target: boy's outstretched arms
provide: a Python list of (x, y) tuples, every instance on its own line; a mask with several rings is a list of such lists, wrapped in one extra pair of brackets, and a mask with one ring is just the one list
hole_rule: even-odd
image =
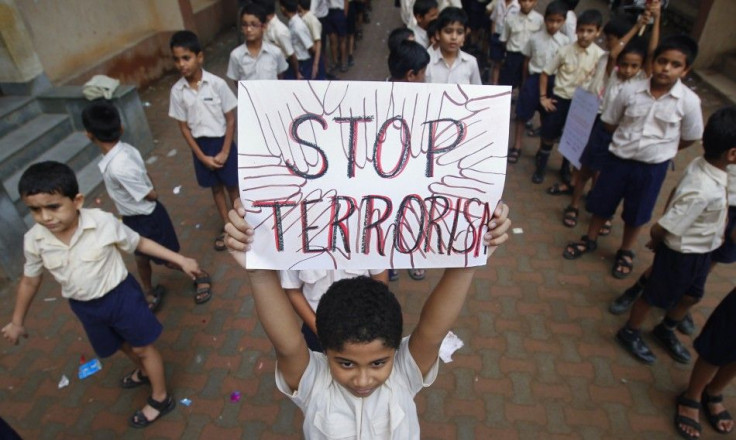
[(15, 345), (17, 344), (21, 336), (27, 337), (27, 332), (23, 325), (27, 313), (31, 303), (40, 286), (42, 278), (41, 276), (31, 277), (24, 275), (21, 279), (17, 291), (16, 303), (11, 322), (2, 328), (2, 334), (5, 339)]
[[(472, 266), (467, 268), (446, 268), (441, 279), (425, 302), (418, 323), (409, 340), (409, 349), (423, 376), (427, 374), (436, 360), (439, 352), (440, 345), (448, 332), (454, 324), (463, 307), (475, 270)], [(495, 247), (505, 242), (508, 238), (508, 229), (511, 223), (508, 217), (509, 207), (500, 201), (489, 224), (489, 230), (484, 237), (484, 244), (490, 247)]]
[[(263, 327), (276, 352), (278, 368), (286, 382), (292, 390), (296, 390), (309, 361), (309, 352), (302, 336), (299, 322), (292, 306), (281, 285), (277, 272), (272, 270), (248, 270), (252, 292), (259, 321)], [(225, 226), (227, 234), (226, 243), (231, 253), (238, 263), (245, 267), (245, 251), (249, 250), (253, 237), (253, 230), (244, 220), (244, 212), (240, 200), (236, 200), (234, 208), (228, 213), (230, 222)]]

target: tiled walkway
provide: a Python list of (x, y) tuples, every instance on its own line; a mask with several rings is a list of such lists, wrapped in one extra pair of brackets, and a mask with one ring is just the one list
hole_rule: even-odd
[[(635, 362), (614, 343), (613, 335), (624, 319), (607, 313), (607, 303), (633, 281), (617, 281), (608, 274), (623, 225), (616, 219), (612, 236), (602, 239), (597, 253), (572, 262), (561, 258), (563, 244), (582, 235), (587, 216), (574, 231), (563, 227), (560, 220), (566, 199), (546, 195), (544, 189), (555, 180), (552, 171), (542, 187), (530, 183), (536, 139), (527, 138), (522, 161), (509, 169), (505, 197), (511, 207), (514, 226), (523, 229), (493, 256), (487, 268), (479, 271), (468, 304), (454, 331), (465, 343), (450, 365), (443, 365), (435, 385), (417, 395), (423, 439), (605, 438), (667, 439), (676, 436), (672, 428), (673, 398), (685, 386), (691, 367), (677, 364), (655, 345), (659, 359), (651, 368)], [(274, 355), (255, 317), (246, 275), (226, 253), (214, 253), (211, 243), (220, 226), (209, 192), (196, 187), (189, 153), (175, 123), (167, 117), (168, 89), (177, 77), (169, 75), (141, 94), (157, 144), (148, 165), (158, 189), (175, 222), (184, 253), (197, 258), (213, 276), (215, 296), (207, 305), (194, 306), (191, 284), (182, 274), (156, 269), (156, 280), (169, 289), (159, 316), (166, 329), (157, 346), (163, 351), (170, 388), (178, 399), (191, 398), (191, 406), (182, 406), (143, 432), (127, 428), (127, 418), (145, 402), (146, 390), (121, 390), (117, 381), (131, 366), (121, 355), (104, 361), (102, 372), (81, 381), (75, 378), (80, 356), (94, 357), (79, 324), (59, 294), (59, 287), (47, 276), (26, 321), (31, 336), (17, 347), (0, 344), (0, 414), (27, 439), (93, 438), (98, 439), (122, 438), (253, 439), (300, 438), (302, 417), (298, 409), (274, 389)], [(376, 11), (357, 52), (357, 65), (344, 78), (382, 80), (386, 74), (385, 34), (398, 24), (398, 11), (387, 2), (374, 1)], [(426, 280), (417, 283), (406, 276), (392, 285), (406, 312), (406, 330), (413, 328), (424, 297), (439, 276), (432, 270)], [(717, 267), (708, 282), (706, 299), (695, 310), (695, 321), (700, 327), (714, 306), (736, 283), (733, 267)], [(223, 76), (228, 52), (237, 43), (233, 31), (220, 38), (206, 50), (207, 68)], [(668, 194), (687, 162), (697, 154), (698, 146), (681, 155), (661, 194)], [(643, 236), (637, 245), (636, 276), (652, 261)], [(8, 289), (0, 306), (1, 322), (9, 320), (15, 293)], [(114, 209), (105, 193), (88, 196), (87, 206)], [(707, 114), (720, 104), (714, 96), (702, 94)], [(736, 392), (729, 387), (726, 400), (736, 410)], [(56, 387), (62, 375), (70, 377), (71, 385), (60, 390)], [(705, 423), (704, 438), (717, 437)], [(242, 393), (239, 402), (230, 401), (234, 391)], [(559, 157), (552, 161), (551, 170), (557, 170)]]

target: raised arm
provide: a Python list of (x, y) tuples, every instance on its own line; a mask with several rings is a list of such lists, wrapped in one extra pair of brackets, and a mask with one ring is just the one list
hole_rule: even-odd
[[(418, 323), (409, 340), (409, 349), (423, 376), (427, 374), (436, 360), (442, 341), (455, 322), (462, 309), (475, 272), (475, 268), (449, 268), (444, 271), (441, 279), (427, 299), (421, 313)], [(510, 225), (508, 217), (508, 206), (499, 202), (484, 239), (486, 245), (494, 247), (499, 245), (508, 239), (507, 231)]]

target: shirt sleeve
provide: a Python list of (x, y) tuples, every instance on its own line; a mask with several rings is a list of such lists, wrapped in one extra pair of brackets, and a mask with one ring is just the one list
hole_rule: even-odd
[(121, 250), (128, 253), (133, 253), (136, 249), (140, 241), (140, 235), (124, 224), (116, 218), (111, 213), (105, 213), (108, 217), (104, 219), (107, 227), (111, 228), (111, 232), (113, 235), (116, 246)]
[(319, 392), (325, 389), (330, 375), (326, 357), (322, 354), (309, 351), (310, 358), (307, 367), (303, 373), (296, 390), (291, 390), (279, 369), (278, 361), (276, 364), (275, 373), (276, 388), (296, 404), (299, 408), (303, 409), (307, 407), (315, 392)]
[(169, 117), (179, 121), (186, 122), (187, 120), (187, 111), (184, 105), (183, 99), (181, 95), (181, 91), (176, 89), (178, 86), (177, 82), (172, 89), (170, 95)]
[(482, 85), (482, 82), (480, 76), (478, 64), (476, 59), (475, 58), (471, 64), (471, 69), (470, 84), (478, 85)]
[(237, 99), (232, 91), (225, 81), (220, 79), (218, 83), (217, 91), (220, 97), (221, 101), (221, 108), (223, 113), (227, 113), (237, 107)]
[(41, 275), (43, 271), (43, 261), (35, 243), (35, 239), (30, 236), (34, 233), (32, 228), (24, 237), (24, 249), (25, 261), (23, 274), (28, 277), (37, 277)]
[(511, 24), (509, 19), (510, 17), (504, 20), (504, 28), (502, 33), (500, 36), (500, 41), (505, 42), (507, 42), (510, 35), (511, 29)]
[(532, 37), (525, 43), (521, 49), (521, 53), (527, 58), (531, 58), (532, 52), (532, 47), (533, 43), (532, 42), (534, 38), (535, 37)]
[(233, 51), (230, 55), (226, 75), (229, 78), (236, 81), (240, 79), (239, 71), (238, 62)]
[(289, 34), (288, 30), (281, 32), (277, 33), (277, 38), (279, 41), (279, 45), (284, 51), (287, 57), (291, 57), (294, 53), (293, 44), (292, 46), (290, 33)]
[(299, 276), (299, 271), (295, 270), (281, 270), (278, 272), (282, 288), (287, 289), (298, 289), (302, 287), (303, 283)]
[(682, 236), (686, 234), (692, 225), (708, 206), (708, 201), (698, 193), (694, 192), (687, 192), (675, 196), (663, 217), (657, 223), (670, 233), (677, 236)]
[(137, 201), (141, 201), (153, 190), (153, 186), (149, 184), (146, 170), (139, 168), (133, 160), (121, 161), (121, 166), (111, 170), (112, 177)]
[(439, 369), (439, 355), (426, 375), (422, 376), (421, 372), (410, 352), (409, 347), (410, 336), (402, 339), (399, 348), (396, 353), (394, 369), (395, 367), (398, 379), (406, 381), (407, 389), (415, 396), (422, 388), (431, 386), (436, 379)]
[(282, 51), (280, 50), (279, 49), (277, 56), (277, 71), (278, 73), (282, 73), (286, 71), (289, 67), (285, 57)]
[(607, 124), (614, 125), (618, 125), (624, 113), (626, 107), (626, 103), (628, 99), (627, 87), (624, 87), (613, 100), (611, 100), (609, 105), (604, 108), (600, 120)]
[(563, 56), (564, 48), (560, 48), (562, 49), (558, 50), (554, 57), (551, 58), (544, 67), (543, 72), (549, 75), (555, 75), (558, 69), (562, 62)]
[(696, 98), (686, 100), (684, 116), (681, 123), (681, 139), (685, 141), (692, 141), (700, 139), (703, 134), (703, 120), (702, 111), (699, 100)]
[(297, 36), (301, 41), (305, 48), (310, 49), (314, 44), (311, 34), (305, 23), (297, 33)]

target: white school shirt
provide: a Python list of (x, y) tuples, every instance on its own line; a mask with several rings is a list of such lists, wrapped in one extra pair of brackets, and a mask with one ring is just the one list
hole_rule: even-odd
[(400, 0), (400, 16), (403, 23), (408, 27), (416, 24), (416, 19), (413, 13), (413, 7), (415, 0)]
[(318, 19), (326, 17), (328, 15), (329, 9), (327, 0), (312, 0), (310, 4), (310, 10)]
[(289, 29), (284, 23), (280, 21), (278, 17), (274, 15), (267, 25), (265, 34), (264, 35), (264, 39), (274, 45), (280, 48), (282, 52), (287, 59), (295, 52), (291, 41), (291, 37)]
[(475, 57), (460, 50), (452, 66), (448, 66), (441, 54), (439, 47), (435, 49), (428, 47), (428, 52), (430, 56), (430, 61), (426, 70), (426, 83), (465, 84), (482, 84), (480, 77), (478, 65)]
[(505, 20), (509, 17), (519, 13), (520, 7), (517, 0), (513, 0), (507, 7), (505, 0), (499, 0), (492, 6), (489, 4), (492, 8), (490, 19), (495, 23), (495, 33), (503, 35)]
[(532, 34), (527, 42), (521, 50), (522, 54), (529, 58), (529, 74), (541, 74), (545, 66), (556, 54), (561, 48), (569, 44), (569, 40), (567, 36), (558, 31), (554, 35), (550, 35), (545, 28), (533, 34)]
[(727, 165), (728, 182), (727, 189), (728, 198), (728, 202), (729, 206), (736, 206), (736, 165)]
[(282, 287), (285, 289), (301, 289), (303, 294), (313, 311), (316, 311), (320, 299), (332, 284), (337, 281), (344, 279), (351, 279), (360, 276), (365, 276), (370, 277), (380, 274), (385, 269), (375, 270), (366, 270), (349, 269), (345, 270), (285, 270), (279, 271), (279, 275)]
[(87, 301), (100, 298), (118, 285), (127, 277), (128, 273), (120, 251), (131, 253), (137, 248), (140, 238), (139, 234), (128, 227), (110, 213), (95, 209), (82, 208), (79, 212), (78, 226), (68, 246), (54, 236), (46, 227), (36, 223), (24, 236), (24, 252), (25, 256), (24, 275), (30, 277), (41, 276), (44, 266), (61, 286), (62, 297), (82, 301)]
[(146, 169), (145, 164), (138, 150), (129, 144), (119, 141), (110, 151), (106, 153), (98, 164), (107, 191), (121, 216), (147, 215), (153, 213), (157, 202), (144, 199), (154, 188)]
[(532, 34), (544, 28), (544, 16), (533, 10), (527, 14), (519, 13), (507, 18), (504, 25), (504, 30), (500, 37), (501, 41), (506, 42), (506, 50), (513, 52), (521, 52), (524, 47), (529, 40)]
[(423, 47), (426, 48), (429, 46), (429, 37), (426, 30), (420, 27), (418, 24), (415, 23), (407, 27), (414, 33), (414, 40)]
[(311, 57), (309, 50), (313, 45), (312, 35), (309, 29), (302, 19), (298, 14), (294, 14), (289, 20), (288, 26), (291, 36), (292, 44), (298, 61), (302, 61), (310, 59)]
[(409, 350), (409, 337), (404, 337), (395, 354), (393, 368), (387, 380), (369, 396), (364, 398), (356, 397), (332, 378), (326, 356), (322, 353), (309, 351), (310, 359), (296, 390), (291, 390), (279, 370), (277, 362), (275, 374), (277, 388), (298, 406), (304, 414), (303, 434), (306, 440), (336, 439), (387, 440), (420, 440), (420, 429), (414, 397), (422, 388), (430, 386), (436, 379), (439, 367), (439, 357), (435, 362), (428, 373), (423, 377)]
[(565, 21), (560, 31), (567, 36), (570, 40), (571, 43), (577, 41), (576, 29), (577, 25), (577, 15), (571, 10), (566, 13)]
[(657, 223), (669, 232), (665, 235), (664, 243), (671, 249), (681, 253), (695, 253), (702, 254), (710, 252), (720, 247), (723, 242), (727, 216), (727, 202), (726, 187), (728, 183), (728, 173), (710, 164), (702, 156), (693, 160), (688, 166), (675, 191), (664, 215)]
[(317, 16), (309, 11), (308, 11), (301, 16), (301, 17), (304, 22), (307, 26), (311, 34), (312, 39), (313, 43), (317, 41), (321, 41), (322, 25)]
[(637, 81), (647, 79), (645, 71), (642, 69), (633, 77), (623, 82), (619, 77), (617, 73), (618, 68), (616, 67), (611, 71), (607, 81), (606, 80), (603, 85), (602, 98), (599, 108), (599, 114), (603, 112), (608, 106), (612, 105), (613, 101), (618, 95), (623, 87), (633, 81)]
[(226, 75), (229, 78), (236, 81), (247, 80), (274, 80), (278, 79), (278, 75), (288, 69), (288, 64), (283, 54), (279, 48), (263, 39), (260, 51), (257, 56), (253, 56), (248, 49), (245, 44), (240, 45), (231, 52)]
[(344, 11), (345, 7), (344, 0), (327, 0), (328, 2), (329, 9), (339, 9)]
[(701, 138), (703, 131), (703, 120), (699, 97), (678, 80), (669, 92), (657, 99), (652, 96), (650, 90), (650, 78), (631, 82), (624, 86), (610, 105), (605, 109), (600, 119), (605, 123), (616, 126), (609, 149), (613, 154), (621, 158), (647, 163), (662, 163), (675, 157), (681, 139), (685, 141), (693, 141)]
[(224, 80), (202, 69), (202, 77), (198, 91), (191, 88), (186, 79), (182, 77), (175, 83), (171, 90), (169, 112), (169, 116), (179, 121), (186, 122), (194, 138), (205, 137), (221, 137), (225, 135), (227, 126), (224, 114), (237, 107), (237, 99)]
[(448, 7), (455, 7), (463, 9), (462, 8), (462, 4), (461, 0), (438, 0), (438, 11), (441, 11), (440, 12), (444, 9)]

